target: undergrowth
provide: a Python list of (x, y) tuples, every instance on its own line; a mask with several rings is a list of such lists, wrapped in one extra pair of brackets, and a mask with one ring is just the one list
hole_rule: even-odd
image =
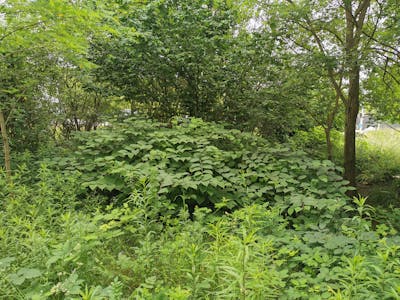
[(361, 172), (360, 177), (360, 181), (369, 183), (389, 181), (395, 177), (400, 176), (400, 133), (393, 130), (379, 130), (375, 131), (371, 131), (359, 137), (358, 146), (358, 153), (359, 161), (358, 166)]
[(339, 174), (340, 170), (332, 162), (313, 159), (299, 151), (295, 152), (281, 146), (273, 145), (260, 138), (234, 130), (228, 130), (217, 124), (204, 122), (199, 119), (175, 119), (172, 123), (167, 124), (132, 118), (95, 132), (81, 133), (76, 137), (76, 149), (71, 155), (54, 158), (48, 162), (52, 167), (68, 176), (69, 172), (79, 172), (81, 185), (90, 193), (105, 197), (105, 202), (123, 202), (143, 177), (150, 181), (151, 192), (163, 202), (170, 204), (164, 213), (169, 214), (187, 204), (191, 212), (195, 206), (207, 207), (216, 212), (232, 211), (254, 203), (275, 205), (288, 215), (297, 215), (296, 222), (306, 224), (310, 223), (303, 219), (318, 214), (321, 223), (326, 221), (325, 214), (329, 216), (341, 206), (347, 190), (346, 183)]
[(40, 170), (37, 184), (30, 185), (7, 183), (3, 176), (0, 181), (2, 197), (0, 221), (0, 297), (10, 299), (271, 299), (400, 299), (400, 240), (391, 224), (380, 224), (373, 230), (373, 209), (365, 204), (365, 199), (354, 200), (353, 204), (342, 206), (342, 210), (347, 212), (342, 218), (333, 220), (336, 226), (315, 223), (306, 230), (290, 227), (292, 220), (282, 215), (280, 207), (256, 203), (218, 217), (207, 208), (196, 208), (192, 220), (184, 207), (174, 216), (160, 214), (166, 204), (150, 193), (147, 180), (140, 181), (140, 188), (133, 190), (123, 205), (96, 206), (76, 209), (79, 200), (74, 195), (80, 188), (74, 178), (57, 176), (44, 166)]
[(332, 163), (310, 159), (303, 153), (293, 153), (256, 138), (197, 120), (168, 125), (140, 120), (130, 120), (120, 125), (78, 137), (77, 157), (70, 155), (59, 157), (49, 166), (43, 162), (35, 172), (21, 164), (11, 180), (7, 180), (4, 173), (0, 173), (0, 298), (5, 299), (380, 299), (400, 299), (400, 239), (397, 232), (399, 209), (393, 208), (379, 214), (361, 197), (351, 201), (345, 197), (345, 184)]
[[(356, 145), (357, 158), (356, 165), (357, 170), (358, 192), (365, 197), (368, 197), (368, 201), (375, 206), (386, 207), (391, 206), (400, 207), (400, 133), (392, 129), (383, 129), (379, 130), (369, 131), (362, 134), (357, 134)], [(313, 156), (321, 159), (327, 156), (324, 133), (320, 128), (316, 127), (311, 132), (297, 132), (290, 141), (290, 145), (296, 149), (301, 149)], [(333, 146), (333, 161), (338, 165), (343, 165), (343, 135), (336, 131), (332, 133)]]

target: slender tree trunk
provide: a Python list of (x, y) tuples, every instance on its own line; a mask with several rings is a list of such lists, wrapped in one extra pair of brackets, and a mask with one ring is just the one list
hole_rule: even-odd
[(3, 145), (4, 151), (4, 157), (5, 167), (8, 180), (9, 179), (11, 178), (11, 160), (10, 151), (9, 140), (8, 138), (6, 124), (4, 114), (2, 110), (0, 110), (0, 128), (2, 136)]
[[(343, 1), (345, 9), (346, 19), (346, 39), (345, 43), (346, 59), (346, 64), (349, 71), (348, 76), (349, 84), (347, 101), (345, 101), (346, 116), (345, 117), (345, 132), (344, 155), (344, 178), (349, 181), (350, 186), (356, 187), (356, 121), (359, 110), (360, 86), (360, 58), (359, 49), (361, 41), (361, 35), (367, 11), (370, 5), (370, 0), (363, 0), (361, 1)], [(348, 196), (356, 196), (356, 191), (349, 191)], [(354, 7), (354, 3), (358, 3), (357, 8)]]
[[(344, 178), (349, 181), (351, 186), (356, 187), (356, 125), (357, 115), (359, 111), (360, 74), (360, 68), (356, 65), (350, 73), (349, 80), (349, 84), (348, 99), (346, 105), (345, 132), (344, 155)], [(353, 196), (357, 193), (353, 191), (349, 195)]]
[[(334, 127), (334, 122), (339, 110), (340, 104), (340, 96), (337, 92), (336, 94), (335, 103), (333, 108), (328, 114), (326, 120), (326, 124), (327, 125), (323, 126), (325, 133), (327, 149), (327, 156), (328, 160), (333, 160), (333, 146), (332, 142), (331, 137), (332, 128)], [(338, 85), (339, 89), (341, 88), (342, 81)]]
[(79, 121), (77, 117), (74, 117), (74, 120), (76, 131), (80, 131), (81, 128), (80, 127)]

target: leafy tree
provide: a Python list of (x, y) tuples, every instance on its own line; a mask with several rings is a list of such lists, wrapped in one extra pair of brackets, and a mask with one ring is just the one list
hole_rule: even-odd
[(73, 131), (89, 130), (96, 129), (104, 118), (106, 114), (113, 112), (112, 105), (114, 101), (110, 98), (107, 92), (107, 86), (95, 80), (91, 74), (91, 68), (87, 69), (76, 69), (61, 67), (55, 72), (55, 76), (46, 86), (47, 91), (52, 95), (53, 99), (50, 107), (54, 132), (56, 137), (60, 130), (64, 137), (68, 138)]
[(285, 141), (287, 137), (300, 128), (307, 129), (312, 125), (312, 121), (307, 112), (301, 109), (302, 104), (309, 96), (304, 80), (294, 76), (292, 68), (283, 64), (280, 55), (280, 50), (274, 42), (274, 36), (265, 31), (250, 32), (246, 29), (242, 29), (234, 39), (235, 45), (226, 55), (226, 63), (223, 83), (224, 87), (224, 93), (217, 108), (219, 112), (216, 119), (224, 121), (239, 129), (258, 133), (273, 140)]
[[(293, 87), (292, 75), (289, 69), (284, 67), (275, 54), (276, 45), (272, 35), (267, 38), (265, 34), (241, 29), (239, 23), (238, 10), (226, 1), (212, 1), (206, 4), (202, 1), (151, 1), (144, 5), (134, 7), (120, 4), (117, 16), (119, 23), (111, 22), (115, 29), (112, 34), (95, 40), (91, 48), (92, 61), (100, 66), (96, 71), (96, 75), (110, 85), (114, 93), (125, 98), (131, 105), (131, 112), (140, 111), (164, 121), (175, 115), (188, 115), (210, 120), (227, 122), (236, 128), (256, 132), (271, 138), (283, 139), (297, 128), (309, 126), (309, 119), (304, 112), (298, 110), (298, 100), (305, 94), (299, 95)], [(282, 115), (287, 115), (286, 121), (282, 122)]]
[(390, 13), (395, 1), (382, 2), (369, 0), (355, 1), (344, 0), (340, 1), (315, 1), (311, 3), (307, 1), (272, 1), (265, 5), (259, 4), (265, 16), (267, 29), (277, 34), (277, 41), (284, 44), (293, 53), (302, 53), (319, 62), (325, 78), (329, 81), (336, 96), (331, 98), (336, 102), (338, 98), (343, 102), (345, 114), (344, 176), (352, 186), (356, 186), (355, 149), (355, 138), (356, 120), (360, 104), (360, 92), (361, 72), (368, 69), (374, 62), (377, 53), (374, 49), (378, 46), (386, 53), (392, 49), (394, 38), (398, 34), (394, 31), (385, 29), (385, 25), (393, 21), (393, 13)]
[[(397, 124), (400, 120), (400, 81), (396, 78), (400, 79), (400, 75), (395, 67), (390, 70), (376, 70), (368, 79), (364, 86), (367, 90), (366, 99), (366, 104), (368, 108), (374, 116), (381, 120), (386, 120)], [(392, 75), (387, 75), (389, 71)]]
[(162, 2), (152, 1), (131, 11), (126, 15), (119, 16), (121, 24), (112, 39), (101, 40), (93, 45), (93, 61), (102, 67), (98, 73), (117, 87), (119, 94), (131, 102), (131, 111), (144, 110), (151, 116), (165, 119), (177, 114), (187, 114), (208, 119), (213, 117), (215, 104), (222, 95), (222, 89), (220, 85), (223, 77), (224, 53), (232, 45), (233, 13), (224, 1), (212, 1), (206, 5), (203, 1), (179, 1), (171, 0)]
[[(31, 130), (47, 115), (36, 113), (44, 110), (47, 104), (46, 93), (43, 89), (44, 82), (51, 76), (52, 67), (62, 65), (72, 67), (84, 63), (83, 56), (85, 52), (87, 43), (87, 31), (94, 19), (95, 14), (86, 9), (81, 2), (49, 1), (18, 1), (10, 0), (0, 4), (3, 18), (0, 27), (0, 60), (1, 77), (0, 96), (1, 100), (0, 113), (0, 122), (3, 140), (5, 166), (9, 175), (11, 171), (10, 158), (10, 137), (15, 136), (20, 129), (20, 137), (35, 136)], [(31, 121), (21, 124), (17, 123), (27, 119), (22, 117), (29, 117)], [(30, 143), (24, 143), (24, 147)]]

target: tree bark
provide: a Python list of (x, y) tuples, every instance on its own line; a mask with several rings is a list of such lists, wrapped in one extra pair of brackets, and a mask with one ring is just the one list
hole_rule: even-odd
[[(359, 108), (359, 67), (356, 67), (351, 73), (349, 83), (349, 88), (348, 97), (346, 105), (345, 129), (344, 146), (344, 178), (349, 181), (350, 186), (356, 187), (356, 121)], [(348, 194), (350, 196), (355, 196), (357, 191), (349, 191)]]
[(3, 145), (4, 153), (4, 160), (7, 177), (9, 180), (11, 177), (11, 159), (9, 142), (6, 125), (4, 114), (2, 110), (0, 110), (0, 128), (2, 136)]
[[(348, 71), (349, 88), (348, 89), (348, 96), (345, 102), (346, 115), (345, 118), (345, 132), (344, 155), (344, 178), (349, 181), (349, 185), (356, 188), (356, 120), (359, 109), (360, 87), (360, 55), (359, 57), (362, 29), (364, 24), (367, 11), (370, 5), (370, 0), (360, 1), (356, 9), (353, 8), (354, 1), (344, 1), (346, 20), (346, 38), (345, 42), (346, 64)], [(349, 196), (356, 196), (356, 190), (347, 192)]]

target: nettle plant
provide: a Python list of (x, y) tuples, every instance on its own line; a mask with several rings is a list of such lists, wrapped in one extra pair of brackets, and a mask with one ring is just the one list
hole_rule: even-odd
[(207, 207), (217, 211), (233, 210), (252, 203), (267, 203), (281, 207), (282, 213), (298, 216), (314, 214), (324, 223), (324, 211), (328, 219), (345, 203), (346, 182), (338, 175), (339, 169), (329, 161), (322, 161), (309, 158), (302, 152), (294, 152), (287, 148), (273, 145), (262, 138), (235, 130), (229, 130), (218, 124), (205, 122), (200, 119), (174, 119), (168, 124), (155, 122), (138, 118), (130, 118), (95, 131), (79, 133), (76, 137), (77, 148), (73, 156), (63, 157), (56, 160), (56, 166), (67, 171), (80, 171), (82, 186), (93, 192), (104, 195), (117, 201), (126, 199), (144, 178), (148, 181), (152, 191), (162, 202), (169, 203), (174, 207), (182, 205)]

